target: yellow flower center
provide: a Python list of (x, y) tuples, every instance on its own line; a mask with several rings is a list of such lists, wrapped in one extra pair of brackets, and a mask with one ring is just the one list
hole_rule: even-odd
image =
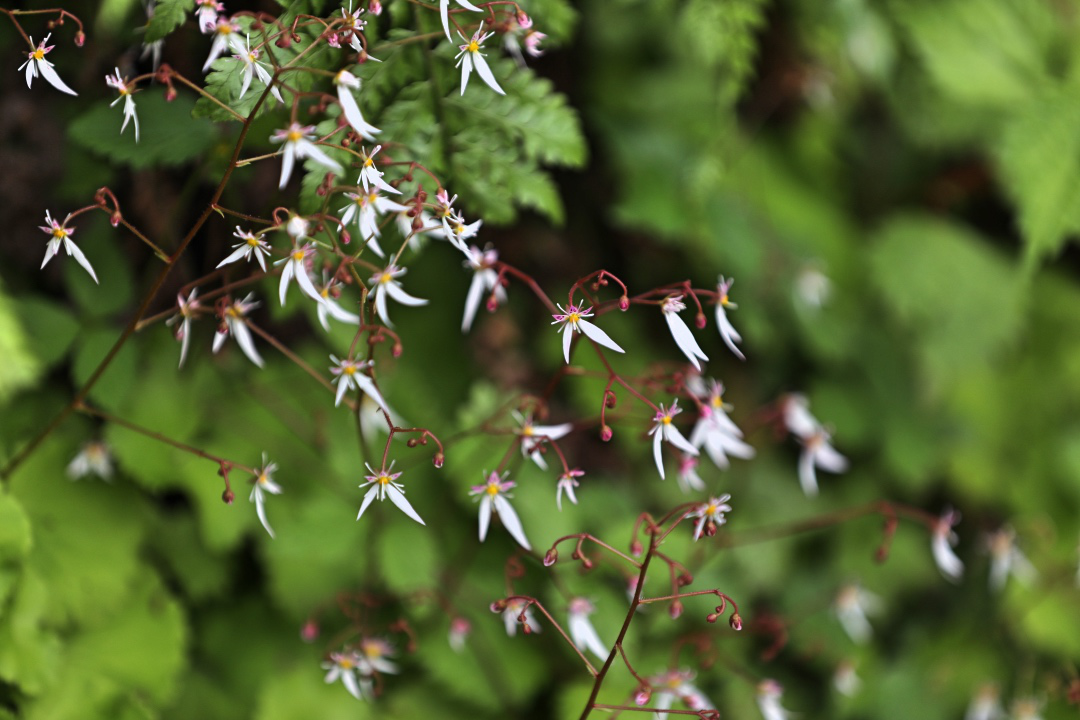
[(716, 513), (718, 508), (715, 504), (710, 504), (706, 506), (705, 515), (711, 515)]
[(662, 423), (665, 425), (670, 425), (672, 421), (671, 417), (666, 415), (662, 417)]
[(712, 397), (711, 403), (714, 408), (721, 408), (723, 404), (722, 398), (719, 394)]
[(329, 287), (328, 287), (326, 288), (325, 288), (320, 291), (320, 295), (325, 298), (329, 298)]
[(346, 657), (347, 658), (339, 658), (338, 663), (340, 667), (346, 670), (351, 670), (354, 664), (351, 659)]
[(391, 274), (387, 273), (383, 273), (379, 279), (379, 284), (385, 284), (390, 283), (393, 278)]
[(68, 234), (64, 228), (60, 227), (54, 227), (52, 230), (52, 236), (56, 239), (64, 239)]
[(720, 296), (720, 304), (723, 306), (727, 306), (729, 303), (729, 298), (727, 294), (726, 293)]
[(344, 367), (343, 371), (346, 375), (353, 376), (356, 372), (356, 367), (351, 365)]
[(471, 40), (468, 46), (467, 50), (472, 53), (475, 53), (479, 51), (479, 45), (476, 40)]
[(370, 157), (366, 157), (364, 160), (363, 166), (366, 167), (372, 167), (374, 163), (373, 164), (373, 159)]
[(246, 244), (252, 247), (255, 247), (259, 245), (259, 240), (254, 236), (252, 236), (246, 239)]
[(257, 481), (260, 484), (265, 484), (268, 480), (268, 478), (265, 472), (263, 472), (258, 476)]
[(368, 195), (368, 202), (371, 203), (375, 203), (378, 198), (378, 197), (377, 193), (373, 192)]
[(287, 135), (287, 142), (297, 142), (303, 138), (303, 133), (298, 130), (291, 130)]
[(226, 309), (226, 313), (231, 317), (238, 318), (242, 317), (241, 313), (240, 313), (235, 306), (231, 306)]
[(232, 29), (230, 23), (219, 23), (217, 27), (217, 32), (221, 35), (226, 36), (232, 33)]
[(45, 53), (43, 49), (39, 47), (39, 48), (35, 49), (31, 54), (32, 58), (39, 61), (43, 60)]
[(580, 317), (579, 313), (575, 312), (567, 316), (567, 321), (571, 323), (576, 325), (579, 321)]
[(303, 250), (295, 250), (291, 255), (293, 260), (298, 261), (304, 261), (305, 254)]
[[(385, 485), (391, 482), (390, 477), (384, 474), (378, 477), (378, 483), (381, 485)], [(370, 656), (371, 652), (367, 650), (364, 652)]]
[(522, 430), (522, 434), (526, 437), (532, 437), (534, 434), (534, 428), (530, 425), (525, 425)]
[(487, 494), (493, 497), (499, 493), (499, 488), (498, 484), (491, 483), (487, 486), (486, 490)]

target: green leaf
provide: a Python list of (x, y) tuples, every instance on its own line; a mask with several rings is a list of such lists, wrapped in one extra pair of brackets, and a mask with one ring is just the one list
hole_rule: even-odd
[(186, 21), (187, 14), (195, 8), (195, 0), (156, 0), (152, 17), (148, 25), (144, 40), (148, 44), (163, 39)]
[(50, 367), (64, 358), (78, 334), (79, 324), (68, 307), (43, 297), (25, 296), (15, 301), (14, 308), (22, 326), (25, 330), (29, 347), (32, 352), (46, 367)]
[(1025, 104), (1004, 129), (998, 153), (999, 169), (1007, 190), (1019, 209), (1019, 224), (1025, 240), (1027, 260), (1035, 262), (1056, 255), (1068, 235), (1080, 231), (1080, 103), (1074, 90), (1057, 88)]
[(31, 531), (29, 519), (18, 501), (10, 495), (0, 495), (0, 565), (10, 564), (21, 560), (29, 553), (31, 546)]
[[(392, 590), (403, 595), (430, 587), (437, 581), (440, 571), (436, 545), (432, 529), (395, 514), (378, 534), (378, 554), (383, 577)], [(397, 509), (385, 502), (379, 507), (370, 507), (368, 512), (394, 513)], [(422, 489), (422, 485), (413, 482), (406, 491), (412, 488)]]
[(378, 709), (377, 704), (359, 701), (347, 692), (341, 682), (330, 684), (324, 683), (317, 667), (297, 664), (268, 678), (260, 692), (254, 714), (255, 720), (294, 720), (311, 716), (315, 707), (320, 720), (363, 720), (387, 717), (385, 711)]
[(31, 695), (36, 695), (52, 684), (57, 676), (60, 644), (56, 635), (45, 627), (44, 617), (48, 605), (51, 588), (32, 570), (22, 574), (14, 596), (4, 615), (0, 617), (0, 679), (19, 686), (22, 691)]
[(720, 94), (722, 102), (731, 103), (737, 99), (750, 78), (757, 50), (757, 34), (765, 19), (765, 0), (729, 0), (725, 2), (710, 0), (688, 0), (678, 19), (680, 37), (683, 41), (682, 48), (695, 60), (721, 73)]
[(71, 123), (68, 134), (73, 141), (98, 156), (139, 169), (159, 165), (179, 165), (190, 161), (209, 149), (218, 136), (212, 124), (193, 119), (191, 115), (196, 103), (188, 96), (180, 96), (172, 102), (167, 102), (162, 93), (155, 89), (134, 95), (141, 134), (137, 143), (131, 125), (122, 133), (123, 114), (121, 105), (110, 107), (109, 103), (102, 101)]
[(4, 369), (0, 376), (0, 404), (7, 400), (10, 396), (19, 390), (32, 384), (42, 371), (41, 363), (32, 350), (32, 344), (23, 329), (23, 325), (20, 321), (20, 305), (0, 291), (0, 355), (4, 360)]

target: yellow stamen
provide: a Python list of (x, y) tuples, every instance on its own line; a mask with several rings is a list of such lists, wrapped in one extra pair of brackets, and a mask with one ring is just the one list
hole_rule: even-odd
[[(390, 476), (385, 475), (380, 475), (378, 478), (378, 484), (385, 485), (391, 482)], [(366, 653), (370, 654), (366, 648), (365, 650)]]
[(522, 434), (526, 437), (532, 437), (534, 434), (534, 428), (530, 425), (525, 425), (522, 430)]
[(662, 419), (662, 424), (666, 425), (670, 425), (673, 419), (669, 416), (665, 415)]
[(255, 247), (259, 245), (259, 240), (254, 235), (246, 239), (246, 243), (250, 246)]
[(356, 372), (356, 367), (351, 365), (344, 367), (343, 371), (346, 375), (353, 376)]
[(479, 51), (479, 44), (474, 40), (469, 42), (471, 43), (466, 47), (469, 52), (475, 53)]
[(388, 273), (383, 273), (379, 279), (379, 284), (386, 284), (390, 282), (394, 278)]
[(571, 323), (576, 325), (580, 318), (579, 313), (574, 312), (568, 316), (567, 321)]
[(711, 403), (714, 408), (721, 408), (723, 404), (722, 397), (719, 395), (715, 395), (712, 399)]
[(39, 47), (39, 48), (35, 49), (31, 54), (32, 58), (36, 60), (43, 60), (45, 53), (43, 49)]
[(287, 135), (287, 142), (297, 142), (303, 138), (303, 133), (297, 130), (291, 130)]
[(486, 489), (487, 494), (493, 497), (499, 493), (500, 489), (498, 485), (493, 483), (488, 485)]
[(52, 236), (57, 239), (64, 239), (68, 234), (64, 228), (60, 227), (54, 227), (52, 230)]
[(291, 254), (293, 260), (300, 261), (304, 261), (305, 254), (303, 250), (296, 250)]

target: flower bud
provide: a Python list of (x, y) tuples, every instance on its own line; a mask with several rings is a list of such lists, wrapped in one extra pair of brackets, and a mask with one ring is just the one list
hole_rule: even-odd
[(600, 436), (602, 441), (607, 442), (611, 440), (613, 436), (613, 430), (607, 425), (602, 426)]
[(175, 88), (170, 85), (166, 90), (165, 94), (165, 98), (166, 102), (172, 102), (177, 98), (178, 94)]
[(740, 615), (736, 612), (731, 615), (729, 620), (729, 624), (732, 629), (736, 631), (741, 631), (742, 627), (742, 620)]
[(708, 520), (704, 529), (704, 535), (708, 537), (712, 537), (716, 535), (717, 529), (715, 522), (711, 520)]
[(695, 324), (698, 329), (705, 329), (707, 322), (707, 320), (703, 312), (699, 312), (695, 318)]
[(118, 227), (121, 221), (122, 217), (119, 212), (114, 212), (110, 217), (110, 222), (111, 226), (115, 228)]
[(417, 438), (410, 438), (407, 442), (407, 447), (410, 448), (414, 448), (417, 446), (418, 442)]
[(635, 538), (632, 542), (630, 546), (630, 552), (632, 556), (636, 557), (640, 557), (644, 550), (642, 544), (639, 540)]
[(594, 564), (589, 558), (582, 556), (581, 561), (582, 567), (586, 570), (591, 570), (594, 566)]
[(518, 620), (522, 625), (523, 632), (525, 635), (529, 635), (533, 633), (533, 631), (529, 623), (523, 617), (519, 615)]
[(403, 351), (402, 346), (400, 342), (395, 342), (392, 348), (392, 355), (394, 358), (398, 358), (402, 355)]
[(371, 0), (368, 9), (369, 13), (376, 16), (381, 15), (382, 11), (382, 6), (379, 0)]
[(433, 464), (436, 469), (442, 468), (445, 461), (445, 456), (443, 452), (440, 451), (435, 453), (433, 457)]
[(494, 602), (490, 604), (490, 610), (494, 613), (501, 613), (506, 609), (507, 603), (506, 599), (501, 599)]
[(676, 585), (680, 587), (687, 586), (693, 582), (693, 575), (687, 572), (684, 572), (677, 576), (676, 581)]
[(337, 49), (341, 47), (339, 34), (335, 33), (331, 33), (327, 38), (327, 42), (329, 46)]
[(306, 643), (312, 643), (317, 639), (320, 633), (320, 629), (317, 623), (313, 619), (309, 619), (303, 624), (301, 631), (301, 639)]
[(226, 489), (222, 495), (222, 499), (225, 504), (230, 505), (234, 502), (235, 497), (231, 489)]
[(491, 293), (487, 299), (485, 305), (486, 309), (489, 313), (493, 313), (497, 310), (498, 306), (498, 300), (495, 293)]
[(544, 557), (543, 562), (546, 567), (550, 567), (554, 565), (558, 560), (558, 554), (557, 549), (553, 547), (547, 551)]
[(626, 311), (630, 308), (630, 303), (629, 298), (624, 294), (619, 300), (619, 309), (622, 311)]
[(715, 623), (720, 615), (714, 612), (707, 615), (706, 619), (708, 623)]
[(611, 391), (605, 391), (604, 403), (605, 407), (609, 409), (614, 409), (617, 404), (617, 397), (615, 393)]
[(358, 54), (357, 62), (360, 64), (363, 64), (367, 62), (369, 57), (366, 50), (361, 50)]
[(85, 43), (86, 37), (84, 32), (80, 30), (76, 32), (74, 39), (75, 45), (78, 47), (83, 47)]
[(651, 698), (651, 689), (647, 688), (641, 688), (634, 694), (634, 703), (640, 707), (647, 704)]
[(282, 33), (279, 38), (275, 43), (278, 48), (286, 49), (290, 47), (292, 43), (288, 33)]
[(683, 612), (684, 608), (683, 604), (678, 600), (674, 600), (671, 604), (668, 609), (669, 615), (672, 619), (678, 619)]
[(340, 239), (343, 244), (348, 245), (351, 241), (351, 237), (350, 233), (346, 230), (342, 228), (340, 235)]

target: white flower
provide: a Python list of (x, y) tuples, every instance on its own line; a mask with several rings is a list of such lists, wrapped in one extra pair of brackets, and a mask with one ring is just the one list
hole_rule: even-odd
[(199, 304), (196, 298), (198, 291), (197, 287), (192, 289), (186, 300), (181, 293), (177, 295), (178, 314), (168, 320), (167, 324), (172, 325), (180, 321), (175, 333), (175, 337), (181, 344), (180, 360), (178, 367), (182, 367), (185, 361), (188, 350), (190, 338), (190, 326), (196, 310), (200, 308)]
[(198, 0), (196, 4), (197, 5), (196, 16), (197, 25), (204, 34), (208, 34), (214, 31), (218, 14), (225, 11), (224, 3), (213, 0)]
[(293, 239), (294, 243), (298, 243), (299, 241), (308, 237), (309, 233), (310, 224), (308, 220), (301, 216), (296, 214), (291, 214), (285, 225), (285, 232)]
[[(40, 74), (55, 88), (65, 93), (75, 96), (77, 93), (65, 84), (56, 72), (52, 63), (45, 59), (45, 55), (53, 50), (55, 46), (45, 46), (52, 34), (50, 32), (32, 51), (28, 52), (28, 60), (19, 67), (20, 72), (25, 68), (25, 76), (28, 88), (32, 88), (32, 80)], [(30, 43), (34, 44), (31, 36)]]
[(275, 265), (284, 264), (279, 284), (279, 299), (282, 306), (284, 306), (289, 283), (295, 277), (297, 283), (303, 292), (318, 303), (322, 302), (323, 298), (312, 281), (308, 272), (307, 265), (308, 259), (315, 251), (314, 245), (310, 243), (302, 245), (294, 245), (287, 258), (276, 261)]
[(381, 258), (386, 256), (376, 239), (381, 235), (377, 216), (390, 212), (401, 212), (409, 210), (406, 206), (381, 196), (374, 187), (362, 194), (346, 193), (344, 194), (353, 201), (338, 211), (343, 213), (341, 220), (343, 225), (348, 225), (356, 216), (356, 223), (361, 237), (370, 248)]
[(387, 327), (393, 326), (388, 316), (386, 300), (387, 296), (401, 304), (409, 306), (422, 306), (427, 304), (428, 300), (415, 297), (405, 292), (396, 278), (406, 273), (406, 269), (392, 264), (370, 278), (373, 285), (372, 292), (377, 314)]
[(831, 292), (831, 280), (817, 268), (810, 266), (806, 266), (798, 271), (795, 283), (796, 298), (802, 303), (813, 310), (818, 310), (827, 302)]
[(531, 606), (524, 600), (516, 598), (506, 601), (506, 605), (501, 614), (507, 636), (515, 637), (519, 623), (525, 624), (528, 628), (528, 634), (540, 633), (542, 628), (536, 620), (532, 612)]
[(341, 284), (332, 277), (328, 279), (324, 271), (322, 284), (318, 291), (322, 300), (317, 307), (317, 318), (325, 331), (330, 332), (329, 316), (333, 316), (338, 321), (349, 324), (359, 325), (361, 320), (358, 314), (349, 312), (340, 306), (335, 298), (340, 292)]
[(279, 188), (284, 188), (290, 177), (296, 159), (309, 157), (329, 170), (339, 174), (343, 172), (341, 165), (330, 157), (312, 141), (315, 126), (302, 126), (295, 122), (290, 124), (288, 128), (275, 131), (270, 140), (277, 143), (284, 143), (281, 151), (283, 159)]
[(1015, 544), (1015, 532), (1007, 526), (987, 535), (987, 542), (991, 555), (991, 567), (989, 581), (991, 590), (999, 591), (1004, 588), (1007, 578), (1011, 574), (1023, 584), (1027, 585), (1034, 581), (1038, 574), (1033, 566)]
[(1021, 698), (1014, 701), (1011, 708), (1013, 720), (1042, 720), (1041, 712), (1042, 702), (1033, 698)]
[(350, 694), (359, 699), (363, 700), (363, 694), (358, 681), (357, 672), (360, 656), (354, 651), (338, 653), (330, 653), (330, 661), (322, 664), (323, 669), (329, 670), (323, 680), (328, 684), (335, 682), (340, 679)]
[(106, 75), (106, 82), (107, 86), (116, 89), (120, 95), (109, 105), (112, 107), (123, 98), (124, 102), (124, 118), (120, 132), (122, 134), (129, 121), (134, 121), (134, 131), (136, 143), (139, 139), (139, 127), (135, 104), (133, 99), (132, 92), (127, 86), (126, 82), (121, 77), (119, 69), (115, 67), (115, 75)]
[(495, 471), (489, 474), (485, 484), (471, 487), (470, 495), (479, 496), (479, 538), (481, 542), (485, 540), (493, 511), (499, 516), (504, 526), (518, 544), (528, 551), (531, 547), (524, 533), (520, 520), (509, 501), (507, 491), (511, 490), (516, 484), (511, 481), (505, 481), (506, 473), (501, 478)]
[(780, 402), (783, 421), (788, 432), (801, 439), (807, 439), (819, 432), (822, 427), (820, 423), (808, 410), (809, 402), (805, 395), (798, 393), (792, 393), (784, 396)]
[(266, 453), (263, 453), (262, 462), (262, 467), (256, 474), (249, 500), (255, 503), (257, 515), (261, 523), (272, 539), (276, 537), (267, 519), (265, 511), (265, 493), (277, 495), (282, 493), (281, 487), (273, 481), (272, 476), (277, 469), (277, 465), (267, 461)]
[(964, 565), (951, 548), (959, 541), (956, 533), (952, 531), (952, 527), (960, 521), (960, 513), (949, 507), (935, 523), (932, 529), (932, 554), (937, 565), (946, 578), (953, 582), (958, 582), (963, 574)]
[(284, 100), (278, 88), (274, 86), (272, 76), (262, 63), (258, 62), (259, 49), (252, 50), (250, 46), (250, 36), (247, 35), (245, 44), (241, 44), (238, 37), (234, 37), (230, 43), (235, 55), (233, 56), (244, 64), (242, 84), (238, 99), (243, 98), (250, 86), (253, 76), (257, 76), (264, 86), (270, 87), (272, 95), (277, 101), (284, 104)]
[(376, 169), (374, 162), (374, 157), (382, 150), (382, 145), (376, 145), (369, 155), (365, 149), (361, 147), (359, 151), (362, 162), (361, 172), (358, 181), (367, 193), (370, 187), (374, 187), (380, 190), (394, 194), (401, 194), (401, 191), (390, 185), (382, 179), (384, 173)]
[(584, 318), (593, 317), (592, 308), (580, 308), (572, 304), (563, 309), (561, 305), (557, 305), (562, 314), (552, 314), (554, 320), (551, 325), (562, 324), (564, 359), (569, 364), (570, 349), (572, 338), (575, 332), (582, 333), (595, 343), (620, 353), (626, 352), (617, 344), (602, 330), (594, 324)]
[[(521, 51), (521, 43), (524, 43), (526, 53), (533, 57), (539, 57), (544, 53), (538, 45), (548, 36), (533, 29), (533, 20), (522, 14), (517, 14), (510, 19), (508, 28), (504, 34), (504, 48), (512, 55), (520, 66), (524, 67), (526, 63)], [(519, 42), (519, 36), (523, 39)]]
[(392, 657), (394, 653), (393, 647), (385, 640), (378, 638), (364, 637), (359, 644), (360, 649), (358, 663), (358, 671), (362, 677), (375, 675), (379, 673), (396, 674), (400, 671), (398, 666), (387, 658)]
[(590, 651), (602, 660), (606, 660), (609, 654), (609, 647), (601, 641), (588, 616), (594, 612), (595, 608), (591, 602), (584, 598), (578, 597), (571, 600), (569, 606), (568, 632), (575, 646), (583, 652)]
[(239, 44), (239, 35), (240, 27), (224, 16), (216, 16), (213, 25), (204, 26), (204, 32), (213, 32), (214, 36), (208, 57), (202, 69), (204, 73), (209, 70), (213, 62), (217, 59), (232, 45)]
[(381, 407), (389, 412), (388, 407), (371, 379), (363, 372), (373, 366), (373, 361), (354, 361), (348, 358), (340, 360), (333, 355), (329, 355), (331, 360), (335, 365), (329, 369), (332, 374), (338, 376), (336, 381), (338, 385), (335, 401), (335, 406), (339, 405), (344, 396), (346, 391), (356, 389), (363, 394), (369, 396)]
[(699, 418), (690, 436), (690, 443), (697, 448), (704, 448), (711, 459), (721, 470), (729, 467), (728, 455), (745, 459), (753, 458), (756, 450), (741, 439), (743, 434), (727, 414), (729, 406), (723, 402), (723, 384), (711, 379), (706, 401), (702, 404)]
[(992, 683), (986, 683), (980, 687), (978, 691), (972, 699), (965, 713), (964, 720), (1002, 720), (1005, 716), (1005, 712), (1000, 702), (998, 687)]
[(688, 670), (670, 670), (660, 675), (650, 677), (649, 682), (654, 690), (655, 705), (661, 710), (655, 714), (658, 720), (666, 720), (668, 713), (662, 711), (670, 709), (675, 700), (679, 700), (693, 710), (711, 710), (716, 708), (707, 697), (692, 684), (694, 673)]
[(575, 491), (580, 484), (578, 478), (584, 475), (584, 471), (575, 468), (563, 473), (560, 477), (557, 483), (557, 492), (556, 499), (558, 508), (561, 512), (561, 499), (564, 491), (571, 502), (576, 505), (578, 503)]
[(477, 235), (479, 229), (484, 221), (478, 220), (470, 224), (466, 223), (462, 215), (455, 213), (449, 207), (441, 220), (443, 236), (464, 253), (469, 254), (465, 241)]
[(80, 265), (89, 273), (96, 283), (99, 282), (90, 263), (84, 254), (71, 239), (75, 229), (65, 226), (71, 216), (66, 217), (63, 223), (59, 223), (53, 219), (47, 210), (46, 215), (46, 226), (38, 226), (42, 231), (51, 236), (47, 244), (46, 253), (41, 265), (42, 269), (52, 258), (58, 254), (62, 245), (68, 256), (73, 256)]
[(861, 685), (861, 681), (855, 671), (855, 667), (851, 662), (845, 661), (839, 664), (836, 669), (833, 676), (833, 685), (837, 691), (846, 696), (851, 697), (857, 693)]
[(704, 532), (710, 536), (714, 534), (716, 527), (726, 523), (725, 513), (733, 509), (726, 502), (731, 499), (729, 494), (724, 494), (718, 497), (710, 497), (707, 503), (703, 503), (695, 508), (688, 516), (699, 518), (694, 531), (694, 541), (698, 540)]
[(448, 641), (450, 646), (454, 651), (459, 653), (463, 651), (467, 639), (472, 630), (471, 625), (467, 619), (460, 617), (455, 617), (451, 620), (448, 635)]
[(234, 251), (215, 267), (219, 268), (243, 259), (249, 261), (254, 257), (263, 271), (267, 270), (265, 260), (270, 254), (270, 246), (264, 239), (248, 231), (244, 231), (236, 225), (236, 232), (232, 235), (242, 241), (238, 244), (233, 246)]
[(792, 714), (781, 706), (782, 688), (775, 680), (767, 679), (759, 683), (757, 689), (757, 702), (760, 710), (765, 720), (787, 720)]
[(661, 450), (661, 443), (665, 440), (681, 451), (690, 455), (697, 456), (699, 452), (679, 431), (672, 423), (673, 417), (681, 412), (677, 405), (677, 399), (672, 402), (671, 406), (667, 410), (662, 403), (654, 418), (654, 427), (649, 431), (649, 435), (653, 436), (653, 449), (654, 459), (661, 479), (665, 479), (665, 473)]
[(523, 415), (516, 411), (512, 411), (513, 416), (521, 426), (519, 430), (515, 431), (522, 439), (521, 444), (522, 454), (532, 459), (535, 464), (543, 470), (547, 470), (547, 465), (540, 447), (544, 441), (560, 439), (570, 432), (573, 426), (570, 422), (552, 426), (540, 425), (534, 425), (531, 414)]
[(231, 334), (236, 340), (241, 349), (248, 358), (260, 368), (264, 367), (264, 362), (255, 347), (249, 330), (244, 319), (251, 310), (259, 306), (258, 302), (253, 301), (254, 293), (250, 293), (242, 300), (235, 301), (224, 309), (222, 316), (224, 322), (215, 335), (212, 345), (212, 351), (216, 354), (222, 347), (226, 338)]
[(803, 450), (800, 456), (798, 471), (801, 487), (807, 496), (817, 495), (818, 489), (815, 468), (819, 468), (834, 473), (842, 473), (848, 469), (848, 460), (830, 445), (830, 434), (820, 427), (817, 432), (803, 440)]
[(380, 130), (364, 120), (356, 100), (353, 96), (352, 91), (360, 89), (360, 80), (348, 71), (343, 69), (334, 78), (334, 83), (337, 87), (338, 98), (344, 115), (347, 121), (360, 136), (369, 141), (375, 141), (374, 135), (379, 134)]
[(498, 254), (496, 250), (489, 248), (482, 250), (472, 245), (467, 251), (467, 259), (464, 265), (473, 270), (474, 274), (467, 293), (462, 324), (462, 332), (469, 331), (484, 295), (489, 293), (489, 308), (494, 309), (498, 304), (505, 303), (507, 298), (505, 290), (499, 280), (499, 276), (494, 268), (497, 262)]
[(471, 72), (475, 68), (483, 81), (492, 89), (500, 95), (506, 95), (499, 85), (491, 71), (484, 56), (480, 51), (482, 44), (495, 33), (483, 33), (483, 22), (478, 29), (470, 39), (466, 39), (459, 31), (459, 36), (467, 43), (459, 46), (460, 51), (456, 57), (458, 61), (456, 67), (462, 67), (461, 96), (465, 92)]
[(882, 603), (880, 596), (862, 589), (856, 582), (843, 587), (837, 595), (834, 602), (834, 610), (843, 628), (854, 643), (865, 644), (871, 638), (873, 631), (867, 616), (879, 613)]
[(358, 521), (367, 508), (376, 497), (381, 501), (387, 498), (409, 517), (424, 526), (424, 522), (405, 497), (403, 486), (395, 480), (403, 473), (391, 473), (395, 461), (392, 461), (389, 468), (382, 468), (379, 472), (374, 471), (370, 464), (364, 463), (371, 475), (364, 477), (371, 487), (365, 495), (356, 520)]
[(721, 275), (718, 281), (716, 311), (716, 319), (719, 331), (724, 342), (733, 353), (743, 361), (745, 357), (737, 345), (742, 339), (729, 320), (726, 313), (727, 309), (737, 309), (737, 305), (730, 302), (728, 293), (734, 279), (726, 279)]
[(697, 472), (697, 468), (700, 462), (698, 458), (691, 455), (683, 454), (680, 458), (677, 479), (680, 489), (683, 493), (696, 492), (704, 491), (706, 485)]
[(667, 297), (661, 304), (661, 309), (673, 337), (680, 349), (696, 369), (700, 370), (699, 359), (707, 361), (708, 357), (704, 354), (686, 323), (679, 317), (678, 313), (685, 309), (686, 305), (681, 301), (683, 296)]
[(92, 473), (104, 480), (110, 480), (113, 473), (113, 465), (110, 451), (104, 443), (99, 441), (91, 441), (83, 445), (79, 452), (67, 466), (66, 473), (71, 480), (76, 480)]
[[(449, 13), (448, 8), (449, 4), (449, 0), (440, 0), (440, 14), (443, 27), (448, 39), (452, 42), (452, 38), (449, 27)], [(466, 0), (455, 0), (458, 5), (474, 12), (483, 12), (483, 9), (476, 6)]]

